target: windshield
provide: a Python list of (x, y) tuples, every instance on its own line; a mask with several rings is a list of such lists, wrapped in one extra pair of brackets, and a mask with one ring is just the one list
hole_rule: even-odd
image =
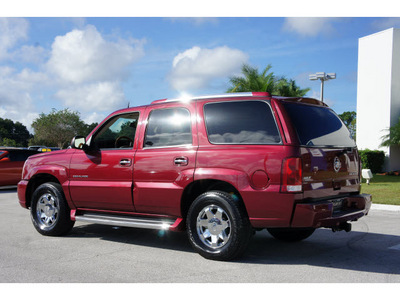
[(306, 146), (315, 146), (322, 147), (320, 146), (341, 147), (356, 147), (355, 141), (351, 137), (350, 133), (347, 128), (338, 116), (330, 108), (296, 103), (282, 102), (296, 130), (301, 145)]

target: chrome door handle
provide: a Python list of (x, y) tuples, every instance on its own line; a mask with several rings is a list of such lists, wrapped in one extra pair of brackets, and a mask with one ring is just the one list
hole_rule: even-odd
[(183, 166), (187, 166), (188, 164), (188, 158), (186, 157), (178, 157), (174, 159), (174, 164), (176, 165)]
[(119, 164), (122, 166), (130, 166), (132, 164), (132, 160), (130, 159), (121, 159)]

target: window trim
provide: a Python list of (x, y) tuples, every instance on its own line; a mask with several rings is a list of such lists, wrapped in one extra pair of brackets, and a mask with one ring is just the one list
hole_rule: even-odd
[(356, 148), (357, 146), (356, 140), (352, 138), (351, 139), (354, 143), (354, 145), (303, 145), (297, 128), (294, 124), (294, 123), (289, 113), (286, 108), (285, 104), (294, 105), (304, 105), (318, 108), (319, 109), (324, 109), (329, 110), (332, 114), (336, 116), (345, 128), (349, 131), (347, 127), (338, 115), (331, 107), (327, 106), (321, 106), (309, 103), (300, 103), (285, 101), (283, 101), (283, 107), (285, 111), (288, 115), (290, 122), (293, 124), (298, 142), (298, 143), (301, 147), (314, 148), (328, 148), (335, 149), (352, 148)]
[[(267, 100), (263, 100), (249, 99), (247, 100), (242, 100), (226, 101), (222, 101), (208, 102), (203, 105), (203, 113), (204, 125), (206, 130), (206, 134), (208, 142), (213, 145), (236, 145), (240, 146), (244, 145), (259, 146), (276, 146), (283, 145), (283, 141), (276, 118), (275, 113), (270, 103), (271, 102)], [(266, 103), (269, 107), (277, 130), (278, 136), (279, 134), (280, 142), (278, 143), (262, 144), (246, 143), (219, 143), (211, 142), (209, 136), (209, 132), (207, 127), (206, 116), (205, 107), (210, 104), (227, 103), (231, 103), (233, 102), (240, 102), (244, 103), (253, 102), (261, 102)]]
[(139, 131), (138, 132), (140, 116), (140, 111), (131, 111), (129, 112), (123, 112), (116, 114), (111, 115), (106, 119), (103, 122), (99, 128), (92, 134), (87, 142), (86, 142), (90, 148), (94, 147), (92, 143), (94, 139), (101, 130), (107, 125), (109, 121), (117, 117), (124, 116), (122, 115), (127, 115), (136, 113), (138, 114), (136, 131), (135, 132), (135, 136), (133, 140), (133, 143), (132, 148), (100, 148), (96, 150), (101, 151), (116, 151), (127, 150), (131, 150), (135, 149), (135, 141), (138, 135)]
[[(173, 106), (171, 107), (159, 108), (155, 108), (151, 110), (148, 114), (146, 122), (146, 126), (143, 137), (142, 148), (144, 150), (156, 149), (171, 148), (175, 148), (180, 147), (180, 148), (184, 147), (193, 146), (193, 133), (192, 120), (192, 116), (191, 112), (187, 107), (181, 106)], [(172, 110), (175, 109), (182, 109), (186, 110), (189, 114), (190, 122), (189, 121), (191, 138), (191, 143), (180, 144), (176, 145), (164, 146), (157, 146), (153, 147), (147, 146), (145, 144), (147, 133), (147, 129), (148, 131), (150, 117), (154, 110), (155, 111), (168, 110)]]

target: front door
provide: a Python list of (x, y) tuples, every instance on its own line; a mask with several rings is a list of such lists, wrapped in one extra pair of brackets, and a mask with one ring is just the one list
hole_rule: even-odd
[(134, 211), (134, 207), (132, 198), (133, 172), (133, 165), (135, 153), (135, 141), (136, 129), (139, 117), (139, 112), (130, 112), (128, 113), (118, 114), (110, 118), (94, 133), (89, 142), (89, 150), (86, 151), (78, 150), (72, 155), (70, 166), (70, 192), (72, 200), (77, 208), (86, 209), (108, 210), (119, 211)]

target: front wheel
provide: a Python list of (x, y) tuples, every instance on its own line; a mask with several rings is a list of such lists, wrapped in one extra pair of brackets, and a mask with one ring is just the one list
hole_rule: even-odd
[(195, 250), (205, 258), (217, 260), (231, 260), (239, 257), (246, 250), (252, 235), (251, 225), (243, 206), (228, 193), (216, 191), (210, 191), (201, 195), (192, 203), (187, 216), (187, 230), (190, 242)]
[(75, 222), (70, 219), (70, 210), (66, 202), (62, 188), (60, 184), (49, 182), (41, 185), (35, 190), (32, 196), (32, 201), (31, 210), (30, 210), (32, 222), (36, 230), (43, 235), (53, 236), (57, 236), (65, 234), (73, 228)]

